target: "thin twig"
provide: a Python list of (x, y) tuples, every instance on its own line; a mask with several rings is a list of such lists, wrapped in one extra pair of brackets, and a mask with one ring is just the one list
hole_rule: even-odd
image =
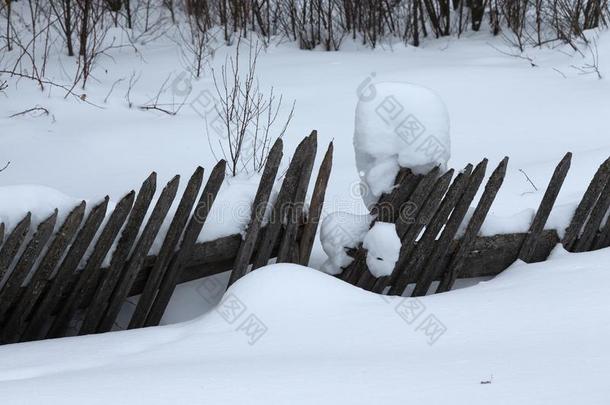
[(18, 116), (25, 115), (31, 112), (40, 111), (45, 115), (49, 116), (49, 112), (46, 108), (39, 106), (37, 106), (11, 115), (10, 114), (9, 118), (17, 117)]

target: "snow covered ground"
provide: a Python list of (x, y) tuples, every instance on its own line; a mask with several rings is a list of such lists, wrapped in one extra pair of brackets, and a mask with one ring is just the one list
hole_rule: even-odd
[[(389, 299), (367, 293), (314, 270), (292, 266), (273, 266), (257, 271), (236, 283), (217, 307), (228, 275), (179, 285), (162, 323), (188, 322), (149, 329), (0, 347), (0, 402), (9, 404), (52, 403), (333, 403), (448, 403), (610, 404), (610, 392), (605, 381), (610, 357), (607, 345), (610, 330), (608, 297), (610, 249), (586, 254), (568, 254), (557, 249), (550, 262), (531, 265), (517, 264), (490, 282), (418, 300)], [(257, 70), (263, 87), (272, 86), (288, 100), (296, 100), (295, 114), (285, 140), (286, 157), (312, 129), (318, 129), (319, 163), (328, 142), (334, 141), (334, 162), (324, 212), (365, 213), (353, 148), (354, 114), (359, 94), (372, 80), (409, 82), (432, 89), (446, 105), (450, 117), (451, 157), (447, 166), (459, 168), (488, 156), (492, 168), (506, 155), (511, 158), (506, 179), (484, 225), (483, 234), (526, 230), (556, 164), (568, 150), (574, 152), (573, 164), (547, 227), (562, 229), (599, 164), (610, 155), (609, 125), (610, 83), (574, 69), (591, 61), (563, 46), (526, 51), (530, 61), (505, 54), (515, 51), (487, 34), (468, 34), (464, 38), (427, 41), (419, 48), (397, 46), (373, 50), (346, 43), (340, 52), (299, 51), (289, 44), (272, 45), (260, 57)], [(0, 166), (12, 162), (0, 175), (0, 218), (9, 228), (29, 209), (38, 222), (55, 207), (65, 208), (82, 199), (94, 203), (108, 193), (114, 201), (138, 186), (154, 169), (161, 185), (178, 172), (185, 181), (199, 164), (209, 170), (216, 161), (200, 111), (206, 95), (215, 93), (209, 74), (198, 81), (187, 79), (175, 42), (161, 38), (137, 48), (117, 48), (98, 67), (86, 90), (86, 99), (102, 108), (77, 101), (54, 90), (41, 93), (32, 82), (11, 80), (6, 97), (0, 94)], [(228, 180), (204, 229), (201, 241), (241, 231), (249, 215), (245, 210), (255, 192), (256, 178), (237, 177)], [(176, 117), (134, 107), (149, 102), (169, 76), (162, 103), (185, 104)], [(610, 36), (607, 31), (598, 38), (600, 71), (610, 77)], [(57, 81), (70, 80), (61, 70), (74, 61), (58, 55), (48, 70)], [(50, 115), (9, 117), (36, 105), (49, 109)], [(319, 270), (327, 257), (317, 243), (309, 266)], [(219, 48), (212, 63), (217, 69), (232, 48)], [(125, 100), (130, 76), (141, 77), (130, 92), (131, 109)], [(539, 190), (534, 190), (521, 171), (526, 173)]]
[(546, 264), (516, 264), (495, 279), (466, 289), (415, 299), (391, 299), (363, 291), (318, 271), (294, 265), (273, 265), (256, 271), (235, 283), (217, 309), (188, 323), (130, 331), (0, 347), (0, 396), (5, 404), (59, 403), (70, 404), (146, 403), (283, 404), (378, 404), (383, 403), (470, 404), (607, 404), (610, 400), (607, 378), (610, 355), (606, 345), (610, 331), (608, 296), (610, 249), (584, 254), (569, 254), (558, 248)]

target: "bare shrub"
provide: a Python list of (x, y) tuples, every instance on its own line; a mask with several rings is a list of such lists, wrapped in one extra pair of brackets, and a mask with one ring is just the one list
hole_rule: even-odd
[(240, 62), (240, 41), (237, 42), (235, 56), (227, 57), (219, 72), (212, 71), (217, 96), (216, 111), (221, 122), (222, 133), (218, 134), (218, 146), (227, 163), (228, 169), (233, 176), (240, 172), (260, 172), (264, 167), (271, 144), (279, 137), (283, 136), (291, 120), (294, 110), (294, 101), (287, 117), (278, 131), (273, 130), (278, 119), (283, 100), (282, 96), (277, 97), (272, 87), (268, 93), (260, 88), (256, 74), (256, 66), (258, 57), (262, 47), (257, 44), (250, 44), (245, 69)]

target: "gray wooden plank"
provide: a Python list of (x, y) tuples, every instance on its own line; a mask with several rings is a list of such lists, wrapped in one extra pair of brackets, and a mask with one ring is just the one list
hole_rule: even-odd
[(89, 291), (93, 291), (97, 286), (102, 272), (101, 266), (120, 230), (125, 222), (134, 202), (135, 192), (131, 191), (119, 201), (102, 230), (89, 257), (85, 266), (78, 274), (78, 280), (74, 286), (68, 294), (67, 298), (61, 303), (60, 308), (47, 334), (47, 338), (55, 338), (65, 336), (69, 324), (75, 313), (81, 306), (85, 297), (90, 296)]
[(286, 216), (284, 233), (281, 240), (277, 256), (277, 263), (290, 262), (298, 246), (296, 240), (296, 232), (303, 215), (303, 210), (317, 151), (317, 131), (313, 131), (309, 137), (308, 145), (305, 153), (306, 155), (300, 171), (300, 177), (295, 189), (293, 198)]
[(145, 286), (137, 304), (128, 326), (129, 329), (142, 327), (155, 296), (158, 290), (163, 277), (167, 270), (180, 238), (183, 233), (201, 187), (203, 180), (204, 171), (202, 167), (198, 167), (190, 178), (171, 223), (163, 243)]
[(603, 220), (610, 206), (610, 179), (608, 179), (606, 184), (599, 197), (583, 229), (582, 235), (580, 237), (576, 242), (574, 246), (574, 252), (583, 252), (591, 250), (593, 247), (595, 238), (598, 234)]
[(145, 322), (145, 326), (154, 326), (158, 325), (169, 302), (174, 291), (182, 270), (192, 253), (198, 237), (207, 219), (208, 215), (222, 184), (224, 180), (226, 169), (226, 162), (221, 160), (212, 171), (196, 207), (195, 211), (188, 224), (178, 251), (175, 255), (169, 268), (164, 277), (154, 302), (151, 307)]
[(249, 265), (258, 239), (263, 219), (269, 203), (269, 200), (283, 154), (283, 141), (279, 137), (270, 151), (257, 191), (251, 210), (251, 216), (246, 235), (241, 245), (236, 257), (234, 266), (230, 276), (229, 285), (230, 285), (246, 274)]
[(109, 303), (97, 329), (97, 332), (105, 332), (110, 331), (113, 326), (121, 308), (138, 274), (168, 212), (176, 195), (179, 183), (180, 176), (177, 175), (164, 187), (142, 232), (137, 242), (133, 252), (109, 300)]
[(309, 137), (307, 137), (300, 142), (296, 149), (285, 176), (270, 216), (268, 224), (255, 253), (253, 262), (252, 269), (256, 269), (266, 265), (271, 257), (272, 252), (281, 233), (287, 207), (293, 199), (295, 190), (297, 185), (301, 168), (306, 157), (306, 152), (309, 141)]
[(572, 251), (584, 225), (602, 190), (610, 177), (610, 157), (605, 162), (601, 164), (590, 183), (585, 193), (574, 214), (570, 224), (566, 230), (562, 242), (564, 248), (569, 251)]
[(301, 237), (300, 246), (300, 255), (298, 263), (305, 266), (308, 265), (315, 238), (320, 220), (324, 202), (326, 190), (332, 169), (333, 149), (333, 141), (329, 145), (319, 169), (312, 195), (307, 217)]
[(35, 233), (30, 239), (4, 284), (0, 289), (0, 322), (2, 322), (7, 313), (15, 301), (21, 289), (22, 284), (30, 273), (35, 263), (52, 234), (56, 223), (58, 211), (55, 209), (53, 213), (39, 224)]
[(551, 179), (531, 225), (528, 231), (528, 235), (525, 239), (519, 255), (520, 259), (526, 262), (531, 262), (533, 257), (536, 243), (542, 232), (554, 205), (570, 167), (572, 155), (571, 153), (567, 153), (555, 169)]
[(102, 202), (92, 209), (59, 267), (46, 292), (37, 305), (32, 314), (32, 319), (21, 337), (21, 341), (38, 340), (46, 335), (45, 327), (50, 320), (51, 315), (56, 307), (63, 294), (72, 275), (76, 271), (79, 264), (86, 252), (105, 216), (108, 203), (108, 196)]
[(55, 235), (39, 265), (21, 294), (8, 320), (3, 328), (2, 339), (8, 343), (12, 343), (16, 342), (24, 331), (25, 323), (38, 299), (42, 296), (48, 284), (48, 280), (62, 258), (65, 252), (72, 241), (82, 222), (84, 216), (86, 205), (83, 200), (79, 205), (74, 208), (68, 215)]
[[(421, 264), (420, 276), (416, 279), (417, 283), (413, 292), (412, 296), (420, 296), (425, 295), (431, 284), (437, 277), (439, 270), (444, 270), (445, 266), (448, 262), (452, 251), (452, 245), (459, 229), (477, 192), (480, 187), (485, 176), (488, 160), (485, 159), (476, 166), (468, 180), (468, 184), (465, 190), (452, 212), (438, 240), (424, 264)], [(402, 294), (402, 290), (396, 292)]]
[(29, 230), (31, 222), (31, 214), (29, 211), (24, 217), (13, 229), (0, 249), (0, 283), (3, 280), (5, 275), (19, 251)]
[(505, 157), (490, 177), (482, 196), (468, 224), (465, 232), (459, 243), (459, 246), (449, 265), (442, 280), (437, 289), (437, 293), (450, 290), (459, 274), (464, 261), (465, 256), (471, 247), (477, 236), (493, 202), (503, 182), (505, 175), (509, 157)]
[(116, 248), (112, 256), (109, 268), (103, 272), (103, 277), (98, 288), (91, 299), (78, 333), (82, 335), (95, 332), (106, 309), (111, 295), (115, 289), (130, 254), (155, 193), (156, 189), (157, 176), (155, 172), (152, 172), (147, 179), (143, 182), (137, 195), (136, 199), (126, 224), (122, 232)]

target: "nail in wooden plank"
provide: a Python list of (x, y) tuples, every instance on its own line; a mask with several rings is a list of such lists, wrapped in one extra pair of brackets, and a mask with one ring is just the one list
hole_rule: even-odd
[(87, 309), (79, 331), (79, 335), (94, 333), (96, 331), (100, 321), (105, 312), (110, 298), (125, 268), (129, 255), (136, 240), (139, 232), (155, 193), (157, 177), (156, 173), (152, 172), (146, 180), (142, 183), (135, 202), (117, 245), (112, 256), (109, 268), (104, 272), (102, 281), (95, 292)]
[(176, 195), (179, 183), (180, 176), (176, 175), (163, 189), (143, 230), (131, 256), (111, 297), (108, 306), (97, 330), (99, 333), (110, 331), (113, 326), (123, 304), (128, 295), (137, 276), (169, 210)]
[(541, 202), (537, 212), (525, 238), (519, 254), (519, 258), (524, 261), (529, 263), (534, 259), (533, 255), (536, 247), (537, 241), (542, 232), (554, 205), (566, 177), (570, 167), (572, 154), (568, 152), (557, 166), (555, 170)]
[(226, 169), (226, 162), (222, 159), (213, 169), (208, 180), (197, 205), (195, 211), (188, 224), (181, 244), (160, 286), (158, 293), (146, 319), (145, 326), (155, 326), (159, 324), (174, 291), (182, 270), (192, 253), (194, 247), (216, 197), (224, 180)]
[(283, 154), (283, 141), (278, 137), (270, 152), (257, 191), (251, 210), (251, 216), (246, 235), (239, 248), (231, 274), (229, 284), (230, 285), (246, 274), (249, 265), (259, 236), (261, 225), (269, 203), (269, 200)]

